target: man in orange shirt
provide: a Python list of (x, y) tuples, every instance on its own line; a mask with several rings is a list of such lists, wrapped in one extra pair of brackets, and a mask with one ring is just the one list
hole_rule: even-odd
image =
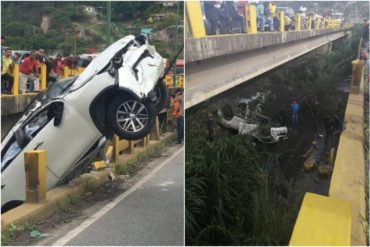
[(34, 90), (37, 91), (39, 90), (39, 81), (38, 76), (39, 78), (38, 67), (38, 63), (35, 57), (35, 51), (32, 51), (28, 57), (24, 59), (24, 60), (20, 65), (19, 71), (20, 79), (20, 92), (21, 94), (26, 92), (26, 84), (28, 79), (32, 80), (34, 84)]
[(181, 88), (177, 88), (176, 91), (176, 95), (174, 100), (173, 101), (173, 115), (176, 119), (177, 137), (177, 144), (181, 144), (184, 139), (184, 104), (183, 89)]

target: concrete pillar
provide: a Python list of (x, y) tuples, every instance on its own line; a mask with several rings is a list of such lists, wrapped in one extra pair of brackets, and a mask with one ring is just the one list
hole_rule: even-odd
[(248, 5), (250, 6), (246, 6), (246, 10), (247, 16), (246, 14), (247, 26), (247, 33), (254, 34), (252, 33), (257, 33), (257, 26), (256, 11), (256, 7), (253, 5)]
[(26, 202), (33, 203), (43, 203), (46, 199), (46, 150), (34, 150), (32, 151), (25, 152), (24, 157), (25, 161), (26, 181)]
[(284, 32), (285, 20), (284, 11), (280, 11), (282, 12), (279, 12), (280, 24), (279, 30), (280, 32)]
[(20, 83), (19, 72), (19, 64), (14, 64), (13, 74), (14, 76), (13, 81), (12, 94), (15, 95), (19, 95), (19, 87)]
[(192, 37), (197, 38), (201, 38), (206, 36), (205, 26), (203, 20), (200, 1), (186, 1), (186, 17)]

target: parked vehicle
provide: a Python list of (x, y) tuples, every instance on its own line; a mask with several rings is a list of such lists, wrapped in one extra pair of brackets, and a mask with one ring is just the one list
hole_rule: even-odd
[(24, 152), (39, 149), (47, 150), (47, 190), (68, 180), (75, 170), (103, 146), (107, 138), (111, 138), (115, 134), (125, 139), (130, 140), (140, 139), (149, 134), (154, 124), (157, 113), (166, 105), (167, 93), (163, 80), (164, 72), (162, 57), (156, 52), (154, 47), (149, 45), (144, 37), (129, 35), (115, 42), (93, 60), (80, 76), (70, 77), (53, 84), (38, 95), (25, 111), (23, 115), (2, 141), (1, 160), (1, 194), (2, 210), (15, 202), (19, 203), (25, 200), (25, 185)]
[(255, 114), (254, 119), (247, 119), (246, 117), (239, 114), (235, 113), (230, 105), (226, 105), (218, 111), (219, 120), (219, 124), (224, 127), (232, 129), (238, 131), (238, 135), (248, 135), (252, 136), (261, 142), (268, 143), (276, 143), (280, 141), (284, 140), (288, 138), (288, 132), (287, 127), (283, 126), (273, 126), (273, 125), (268, 117), (259, 114)]

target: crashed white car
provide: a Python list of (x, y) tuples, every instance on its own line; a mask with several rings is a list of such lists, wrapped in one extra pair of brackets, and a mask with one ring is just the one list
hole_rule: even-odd
[(231, 106), (227, 105), (222, 110), (218, 110), (218, 114), (220, 118), (219, 125), (235, 130), (237, 130), (239, 135), (250, 135), (256, 138), (258, 141), (266, 143), (275, 143), (287, 139), (288, 130), (286, 126), (278, 127), (271, 127), (269, 120), (267, 117), (260, 115), (257, 116), (263, 121), (251, 121), (247, 119), (243, 116), (233, 112), (232, 113)]
[(83, 163), (103, 146), (107, 138), (111, 138), (115, 134), (125, 139), (130, 140), (140, 139), (149, 134), (154, 124), (156, 116), (166, 103), (167, 97), (167, 90), (163, 82), (164, 70), (162, 57), (156, 52), (154, 47), (149, 45), (145, 37), (130, 35), (116, 41), (91, 62), (81, 75), (68, 78), (49, 86), (46, 91), (40, 93), (28, 107), (21, 118), (4, 138), (1, 144), (1, 197), (2, 209), (13, 202), (18, 203), (25, 200), (25, 181), (24, 152), (38, 149), (47, 150), (47, 188), (50, 189), (63, 182)]

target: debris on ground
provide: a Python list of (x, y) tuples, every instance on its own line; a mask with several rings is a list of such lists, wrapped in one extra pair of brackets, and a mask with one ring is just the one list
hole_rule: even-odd
[(305, 161), (304, 164), (304, 169), (305, 171), (309, 171), (315, 166), (315, 162), (313, 160), (309, 159)]

